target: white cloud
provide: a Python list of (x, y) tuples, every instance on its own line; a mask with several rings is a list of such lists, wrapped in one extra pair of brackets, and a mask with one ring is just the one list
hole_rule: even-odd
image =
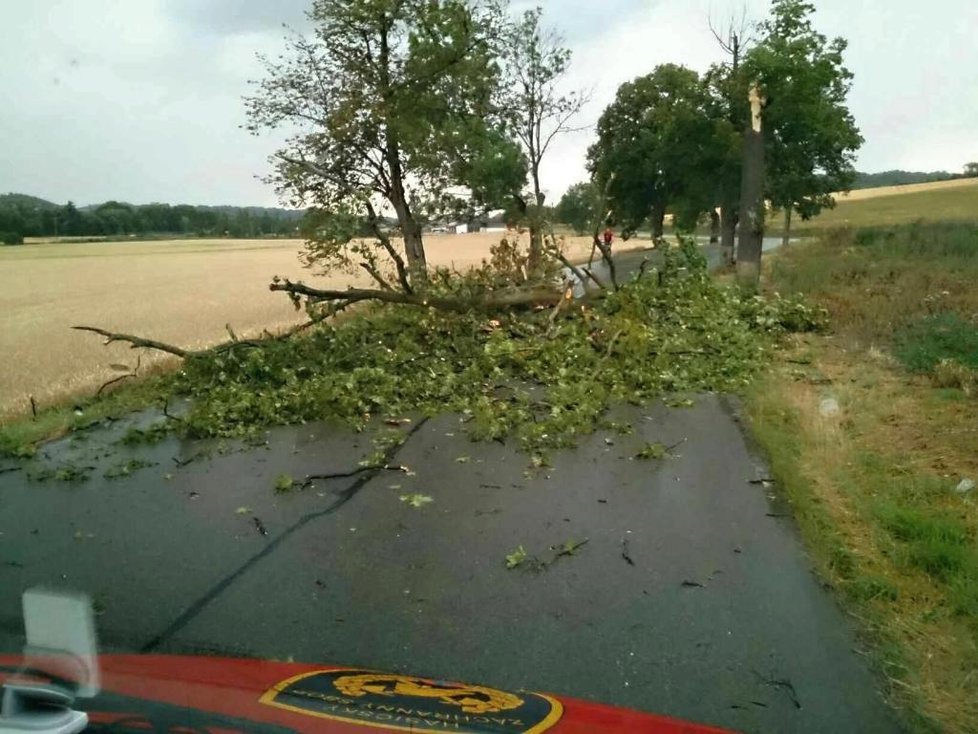
[[(248, 92), (247, 80), (260, 74), (253, 52), (281, 49), (281, 22), (303, 28), (306, 0), (33, 0), (0, 3), (0, 87), (8, 100), (0, 121), (3, 161), (0, 167), (0, 191), (22, 191), (62, 201), (94, 202), (109, 199), (206, 203), (274, 204), (274, 192), (253, 178), (267, 171), (266, 157), (275, 147), (272, 139), (250, 137), (238, 127), (245, 121), (241, 96)], [(978, 4), (968, 0), (859, 0), (819, 0), (816, 23), (823, 32), (849, 38), (848, 64), (856, 76), (850, 103), (867, 141), (859, 157), (859, 167), (870, 171), (893, 167), (960, 170), (965, 162), (978, 159), (978, 144), (973, 121), (978, 118), (978, 47), (972, 41), (978, 22)], [(545, 0), (545, 19), (560, 30), (575, 53), (568, 87), (593, 91), (581, 123), (592, 126), (621, 83), (649, 71), (659, 63), (676, 62), (701, 71), (721, 56), (707, 28), (707, 15), (724, 16), (741, 3), (731, 0)], [(587, 129), (558, 141), (545, 163), (544, 183), (553, 202), (568, 185), (585, 177), (584, 158), (594, 130)], [(767, 0), (748, 1), (754, 18), (766, 13)], [(514, 7), (533, 6), (533, 0), (519, 0)]]

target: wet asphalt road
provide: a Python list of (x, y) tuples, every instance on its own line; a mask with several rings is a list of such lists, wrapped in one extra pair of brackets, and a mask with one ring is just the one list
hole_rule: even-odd
[[(790, 519), (762, 483), (767, 471), (750, 449), (727, 399), (702, 395), (691, 409), (623, 407), (615, 418), (633, 424), (632, 436), (598, 432), (575, 451), (556, 454), (552, 470), (527, 478), (527, 457), (509, 446), (471, 443), (454, 416), (404, 426), (410, 438), (390, 459), (413, 472), (363, 472), (281, 496), (272, 491), (276, 476), (356, 472), (358, 461), (372, 451), (369, 436), (321, 426), (278, 429), (258, 448), (167, 440), (152, 446), (128, 448), (112, 444), (127, 430), (127, 420), (46, 446), (46, 462), (94, 466), (86, 483), (33, 482), (21, 470), (0, 474), (0, 651), (16, 652), (21, 644), (20, 593), (35, 584), (84, 590), (94, 597), (103, 647), (108, 650), (243, 655), (349, 665), (513, 688), (547, 691), (759, 733), (830, 732), (890, 733), (899, 731), (846, 619), (812, 574)], [(545, 562), (554, 558), (553, 546), (588, 542), (543, 569), (506, 569), (504, 559), (519, 546)], [(662, 462), (633, 459), (643, 443), (653, 441), (678, 447)], [(132, 458), (156, 463), (125, 478), (106, 479), (104, 472)], [(416, 491), (435, 501), (416, 509), (399, 499)], [(214, 456), (177, 466), (205, 449)]]

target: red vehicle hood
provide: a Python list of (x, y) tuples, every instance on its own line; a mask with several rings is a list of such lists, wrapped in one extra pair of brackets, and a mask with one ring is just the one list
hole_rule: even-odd
[[(252, 660), (191, 657), (101, 655), (102, 692), (94, 699), (78, 699), (74, 707), (89, 712), (89, 731), (122, 734), (169, 731), (178, 734), (369, 734), (373, 732), (532, 734), (732, 734), (723, 730), (559, 696), (502, 690), (357, 669)], [(20, 663), (18, 658), (0, 658), (0, 681), (15, 671)]]

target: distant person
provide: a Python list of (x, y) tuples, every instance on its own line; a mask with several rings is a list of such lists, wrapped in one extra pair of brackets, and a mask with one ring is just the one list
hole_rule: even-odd
[(611, 227), (607, 227), (603, 234), (603, 239), (605, 247), (609, 250), (611, 249), (613, 243), (614, 235), (613, 231)]

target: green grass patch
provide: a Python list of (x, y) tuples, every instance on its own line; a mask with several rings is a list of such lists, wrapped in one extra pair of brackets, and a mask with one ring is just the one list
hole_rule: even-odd
[[(978, 219), (978, 185), (973, 181), (961, 181), (960, 185), (949, 187), (924, 188), (910, 193), (853, 200), (841, 199), (835, 208), (823, 211), (819, 216), (808, 222), (796, 222), (792, 229), (798, 233), (843, 226), (855, 228), (882, 226), (897, 226), (911, 224), (918, 221), (933, 222), (945, 222), (958, 221), (975, 223)], [(780, 231), (784, 224), (779, 217), (772, 225), (772, 231)]]
[(910, 371), (921, 373), (933, 373), (938, 364), (946, 360), (951, 360), (970, 369), (978, 369), (978, 325), (966, 319), (958, 313), (950, 312), (927, 316), (906, 326), (896, 334), (894, 354)]
[(37, 446), (40, 442), (85, 429), (110, 418), (116, 418), (162, 401), (172, 389), (173, 379), (172, 375), (156, 375), (132, 382), (103, 397), (66, 401), (62, 404), (41, 410), (35, 418), (20, 418), (0, 426), (0, 455), (26, 458), (34, 455)]

